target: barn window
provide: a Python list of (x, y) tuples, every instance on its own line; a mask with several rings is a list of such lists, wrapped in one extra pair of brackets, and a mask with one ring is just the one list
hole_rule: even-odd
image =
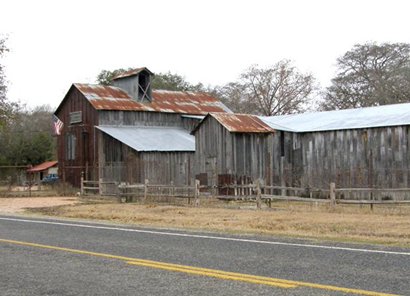
[(82, 121), (82, 111), (78, 111), (74, 112), (70, 112), (69, 117), (69, 122), (70, 124), (81, 123)]
[(76, 141), (76, 136), (73, 134), (69, 133), (66, 137), (66, 160), (75, 160)]

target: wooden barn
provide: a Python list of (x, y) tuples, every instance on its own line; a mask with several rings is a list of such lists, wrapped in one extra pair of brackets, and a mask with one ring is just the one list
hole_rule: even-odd
[(151, 82), (153, 75), (147, 68), (138, 68), (116, 77), (113, 82), (113, 86), (74, 83), (54, 113), (64, 124), (61, 133), (58, 137), (58, 157), (60, 178), (79, 188), (81, 173), (87, 180), (121, 181), (135, 183), (148, 179), (152, 182), (166, 184), (172, 181), (178, 184), (185, 184), (193, 179), (194, 139), (190, 132), (203, 117), (210, 112), (231, 112), (220, 101), (206, 94), (199, 93), (151, 90)]
[(296, 185), (324, 188), (331, 182), (335, 182), (338, 187), (351, 188), (408, 188), (410, 184), (410, 177), (409, 173), (410, 165), (410, 103), (363, 108), (271, 117), (260, 118), (271, 127), (282, 132), (286, 151), (285, 165), (292, 169), (294, 175), (289, 177), (289, 181)]
[(409, 145), (410, 129), (410, 103), (366, 108), (279, 116), (267, 117), (258, 117), (246, 115), (224, 114), (210, 114), (193, 130), (196, 138), (196, 174), (201, 181), (214, 185), (232, 184), (243, 180), (254, 181), (260, 178), (266, 185), (287, 186), (328, 189), (330, 182), (335, 182), (338, 187), (349, 188), (410, 188), (410, 149)]
[(193, 131), (195, 135), (196, 155), (195, 160), (196, 178), (200, 180), (201, 184), (212, 186), (222, 186), (227, 184), (242, 183), (248, 184), (256, 179), (264, 179), (270, 184), (271, 172), (276, 169), (271, 164), (277, 163), (272, 158), (276, 156), (272, 153), (275, 139), (273, 135), (274, 130), (256, 116), (241, 114), (219, 113), (212, 113), (207, 115)]

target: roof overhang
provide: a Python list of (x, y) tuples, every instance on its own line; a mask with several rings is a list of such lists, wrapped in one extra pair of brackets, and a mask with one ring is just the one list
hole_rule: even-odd
[(195, 137), (189, 134), (189, 132), (184, 129), (176, 127), (160, 127), (138, 126), (96, 126), (96, 128), (126, 145), (139, 152), (195, 152)]

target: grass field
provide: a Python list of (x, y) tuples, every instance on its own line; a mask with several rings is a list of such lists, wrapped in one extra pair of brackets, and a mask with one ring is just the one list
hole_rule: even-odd
[(39, 214), (74, 218), (107, 220), (122, 223), (149, 226), (239, 233), (275, 235), (349, 242), (371, 243), (400, 246), (410, 248), (410, 206), (375, 206), (372, 212), (369, 207), (338, 205), (334, 210), (325, 205), (309, 205), (296, 203), (280, 202), (273, 203), (271, 209), (265, 208), (259, 211), (254, 209), (254, 204), (238, 203), (227, 203), (207, 200), (201, 202), (201, 207), (197, 208), (185, 205), (168, 205), (161, 203), (140, 204), (136, 203), (123, 204), (113, 203), (93, 203), (35, 209), (29, 211)]

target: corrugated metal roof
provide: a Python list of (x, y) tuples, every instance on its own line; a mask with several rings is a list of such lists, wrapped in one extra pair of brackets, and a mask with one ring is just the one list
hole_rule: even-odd
[(175, 127), (158, 127), (136, 126), (97, 126), (98, 129), (137, 151), (158, 151), (162, 152), (171, 151), (182, 151), (195, 152), (195, 137), (189, 134), (189, 132), (184, 129)]
[(26, 171), (29, 172), (38, 172), (43, 171), (52, 167), (56, 166), (58, 163), (58, 161), (48, 161), (43, 163), (42, 163), (31, 168)]
[(73, 84), (89, 101), (96, 110), (116, 110), (139, 111), (146, 111), (187, 114), (196, 115), (205, 115), (211, 112), (231, 112), (226, 106), (217, 99), (207, 94), (201, 93), (173, 91), (158, 90), (154, 90), (152, 94), (152, 102), (148, 103), (142, 103), (135, 101), (124, 91), (118, 87), (98, 85), (88, 84), (77, 84)]
[[(269, 125), (265, 124), (262, 120), (258, 118), (258, 116), (246, 114), (221, 113), (210, 113), (207, 117), (210, 116), (214, 118), (230, 132), (237, 133), (271, 133), (275, 131)], [(206, 118), (206, 116), (195, 128), (193, 131), (193, 133), (199, 128), (202, 123)]]
[(127, 77), (134, 76), (138, 74), (144, 70), (150, 73), (150, 74), (154, 74), (148, 69), (149, 68), (143, 67), (139, 68), (136, 68), (125, 72), (117, 75), (112, 79), (114, 80), (119, 79)]
[(410, 125), (410, 103), (386, 105), (381, 106), (353, 109), (308, 113), (266, 117), (258, 117), (274, 129), (297, 132), (310, 132), (334, 130), (354, 129), (378, 127), (406, 125)]

